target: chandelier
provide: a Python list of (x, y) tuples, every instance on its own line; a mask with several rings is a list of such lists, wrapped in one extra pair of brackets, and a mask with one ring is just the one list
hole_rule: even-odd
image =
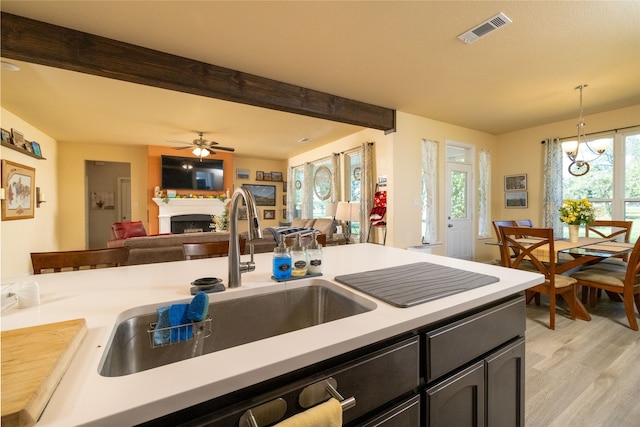
[[(598, 139), (591, 144), (587, 141), (585, 133), (585, 125), (583, 117), (583, 89), (589, 85), (583, 84), (574, 88), (580, 91), (580, 103), (577, 139), (574, 141), (566, 141), (562, 143), (562, 148), (565, 153), (572, 162), (568, 168), (569, 173), (575, 176), (581, 176), (586, 174), (590, 169), (589, 162), (592, 162), (602, 155), (607, 149), (609, 145), (608, 140)], [(587, 156), (592, 158), (587, 159)]]

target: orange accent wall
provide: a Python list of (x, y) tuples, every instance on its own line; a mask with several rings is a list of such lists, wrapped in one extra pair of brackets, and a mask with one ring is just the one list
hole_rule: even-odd
[[(198, 158), (186, 149), (185, 152), (177, 153), (172, 147), (154, 146), (148, 146), (148, 177), (147, 181), (149, 186), (147, 190), (147, 203), (148, 221), (149, 227), (148, 234), (157, 234), (159, 231), (159, 223), (158, 219), (159, 209), (158, 205), (152, 200), (154, 196), (154, 188), (161, 185), (161, 155), (181, 156), (183, 157)], [(233, 188), (233, 184), (234, 158), (232, 153), (222, 152), (218, 152), (208, 157), (223, 160), (224, 182), (224, 188), (232, 192)], [(224, 192), (200, 190), (196, 193), (188, 190), (176, 190), (177, 194), (185, 195), (189, 194), (208, 195), (217, 195), (224, 194)]]

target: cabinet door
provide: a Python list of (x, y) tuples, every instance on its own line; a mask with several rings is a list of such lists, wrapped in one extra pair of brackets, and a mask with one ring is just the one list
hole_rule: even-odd
[(484, 361), (479, 361), (464, 370), (429, 388), (425, 392), (426, 411), (425, 418), (427, 427), (483, 427), (485, 420), (485, 380)]
[(500, 349), (485, 359), (486, 365), (487, 405), (487, 426), (496, 427), (524, 427), (524, 406), (525, 362), (525, 338), (522, 338)]

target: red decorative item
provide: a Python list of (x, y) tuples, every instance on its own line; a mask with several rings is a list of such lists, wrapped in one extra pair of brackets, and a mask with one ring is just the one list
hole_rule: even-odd
[(386, 207), (387, 205), (387, 198), (386, 191), (378, 191), (375, 193), (374, 200), (374, 206), (377, 207)]

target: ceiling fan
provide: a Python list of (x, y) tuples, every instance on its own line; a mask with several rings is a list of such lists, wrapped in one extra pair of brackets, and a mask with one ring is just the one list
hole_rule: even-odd
[(205, 132), (198, 131), (198, 138), (194, 139), (191, 143), (180, 141), (168, 141), (174, 143), (189, 144), (182, 147), (175, 147), (176, 150), (179, 150), (193, 148), (193, 154), (199, 157), (205, 157), (211, 154), (215, 154), (216, 151), (223, 151), (234, 152), (235, 150), (234, 148), (219, 146), (219, 143), (214, 141), (210, 141), (203, 138)]

